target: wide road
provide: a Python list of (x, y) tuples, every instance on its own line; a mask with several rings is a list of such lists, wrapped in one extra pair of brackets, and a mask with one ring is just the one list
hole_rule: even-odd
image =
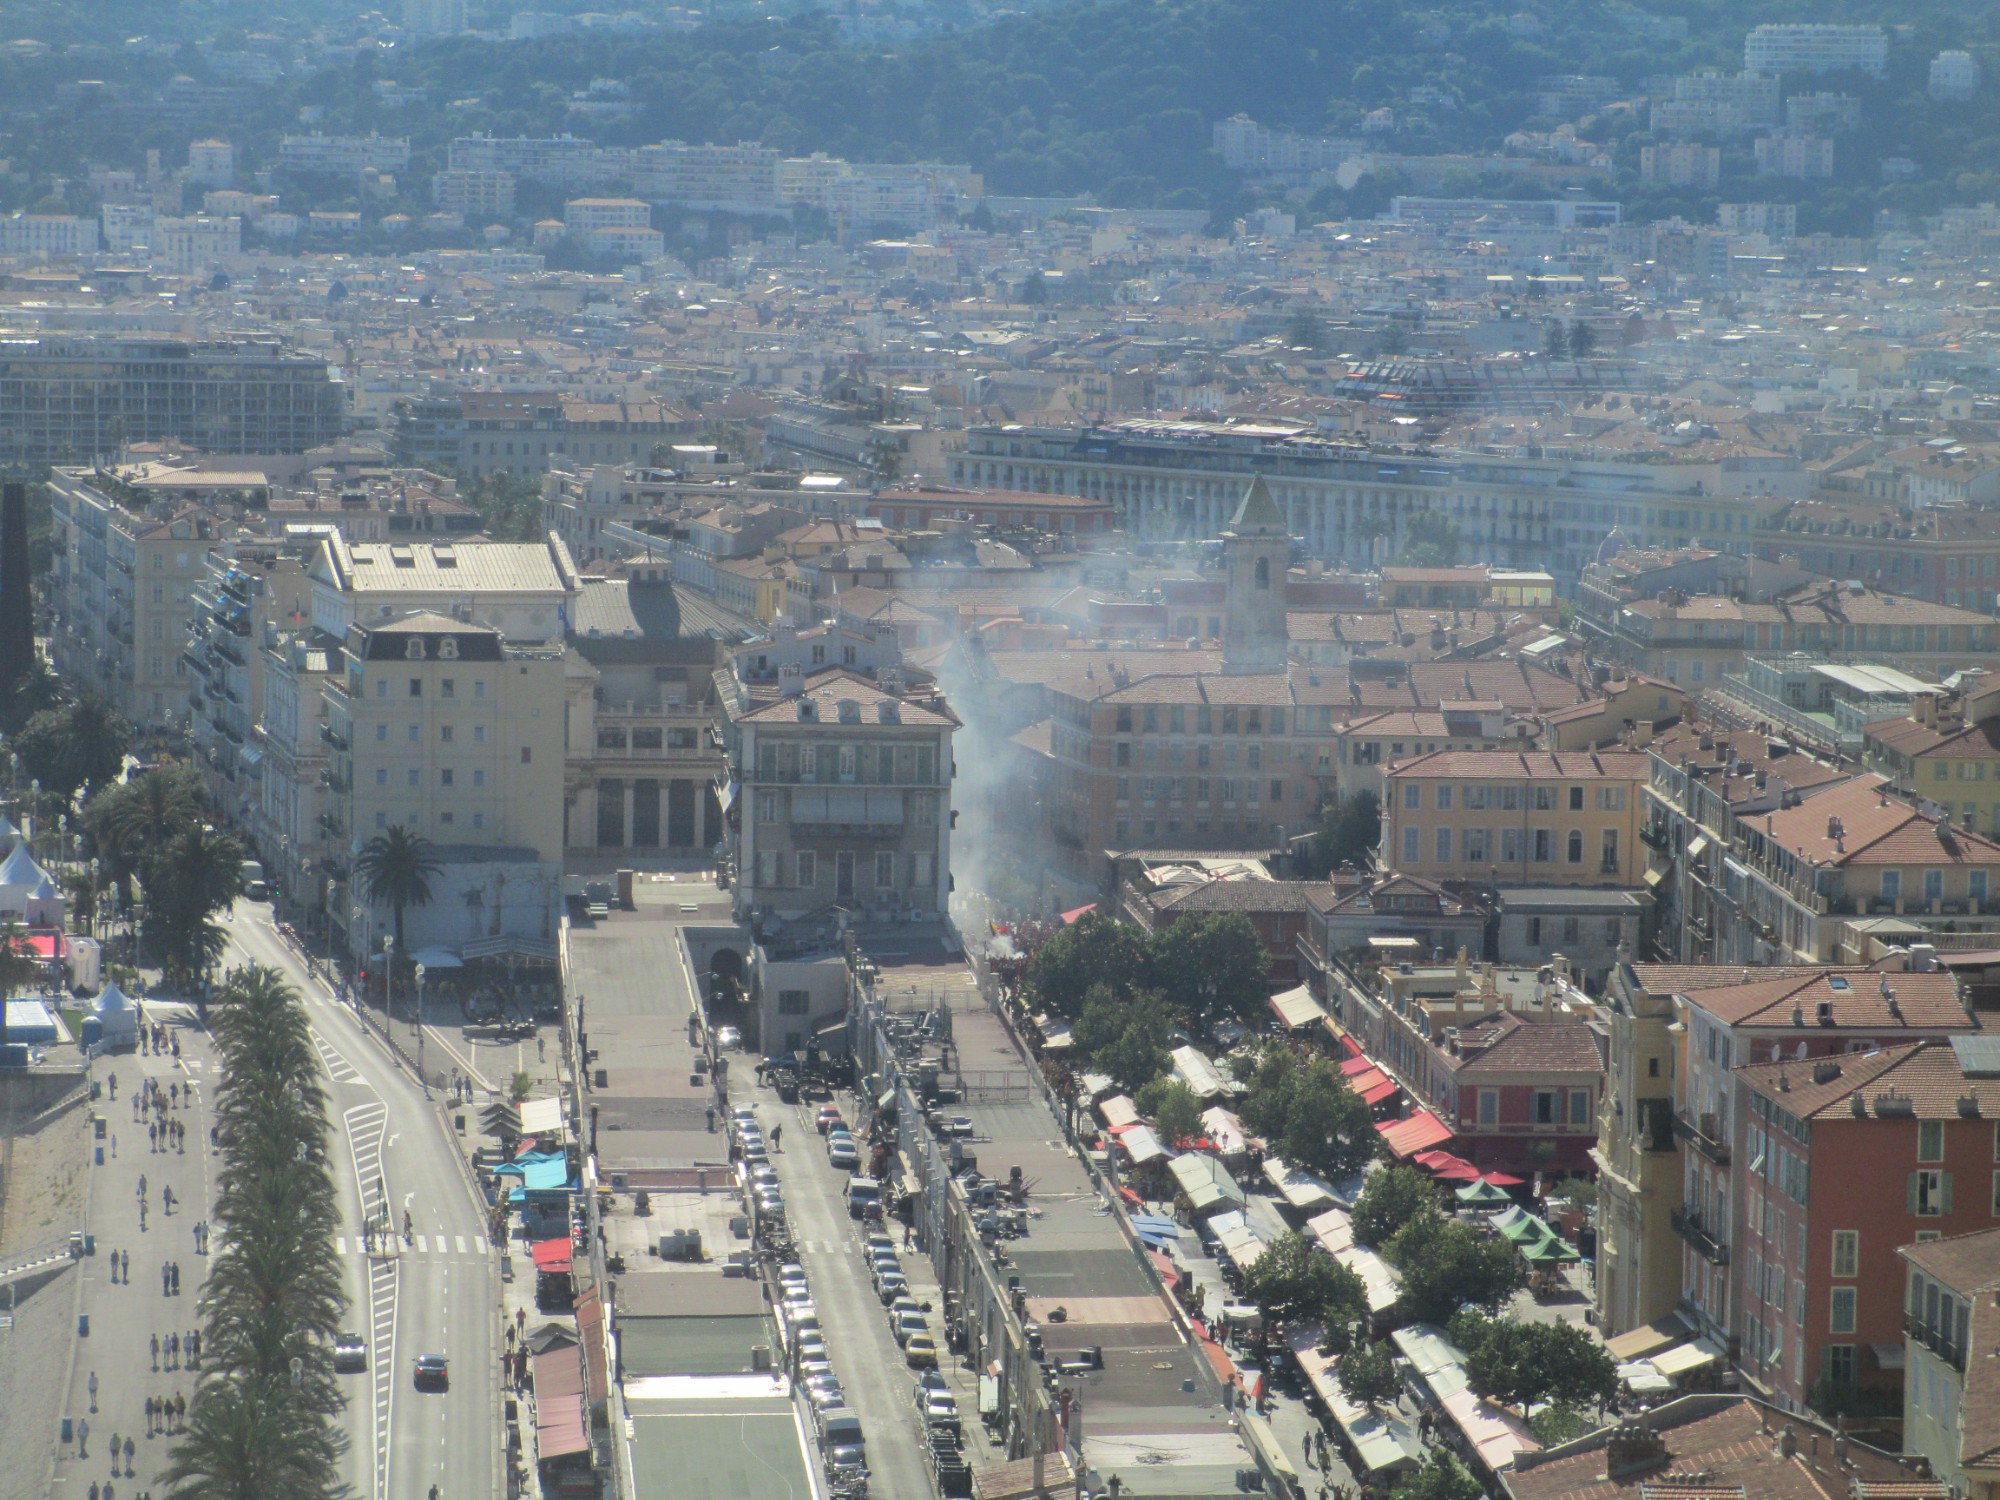
[[(343, 1377), (350, 1403), (345, 1419), (350, 1438), (347, 1475), (355, 1496), (375, 1500), (423, 1500), (435, 1482), (445, 1500), (487, 1500), (501, 1494), (498, 1265), (487, 1239), (482, 1209), (439, 1099), (431, 1101), (370, 1030), (308, 973), (304, 961), (274, 930), (269, 906), (244, 901), (231, 914), (229, 964), (255, 962), (284, 971), (304, 995), (327, 1074), (343, 1219), (336, 1233), (352, 1304), (348, 1326), (369, 1341), (368, 1371)], [(450, 1386), (445, 1391), (417, 1390), (411, 1372), (416, 1355), (442, 1353), (450, 1359)], [(384, 1194), (396, 1233), (390, 1252), (365, 1253), (362, 1223), (382, 1210)], [(407, 1245), (399, 1232), (407, 1210), (413, 1232)], [(469, 1128), (476, 1128), (477, 1103), (467, 1110)]]

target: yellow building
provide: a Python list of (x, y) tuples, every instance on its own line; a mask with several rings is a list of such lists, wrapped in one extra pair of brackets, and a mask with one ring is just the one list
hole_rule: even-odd
[(1598, 1231), (1595, 1286), (1598, 1327), (1606, 1338), (1615, 1338), (1668, 1316), (1679, 1297), (1683, 1245), (1669, 1218), (1683, 1203), (1681, 1154), (1672, 1127), (1679, 1041), (1685, 1030), (1676, 1024), (1673, 993), (1646, 985), (1648, 967), (1622, 963), (1613, 967), (1601, 1010), (1608, 1032), (1606, 1083), (1600, 1098), (1597, 1143), (1590, 1152), (1598, 1173)]
[(1463, 880), (1503, 884), (1637, 886), (1643, 869), (1638, 833), (1649, 757), (1639, 752), (1440, 751), (1391, 766), (1384, 778), (1384, 860), (1397, 871), (1436, 880)]
[(1913, 716), (1871, 723), (1863, 730), (1864, 764), (1892, 781), (1900, 793), (1940, 805), (1956, 825), (2000, 836), (2000, 683), (1944, 705), (1934, 698), (1918, 699)]

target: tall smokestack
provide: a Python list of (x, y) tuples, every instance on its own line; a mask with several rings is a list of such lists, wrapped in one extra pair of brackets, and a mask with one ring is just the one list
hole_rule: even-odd
[(10, 697), (30, 675), (34, 665), (33, 627), (27, 509), (27, 485), (21, 481), (8, 481), (0, 486), (0, 697)]

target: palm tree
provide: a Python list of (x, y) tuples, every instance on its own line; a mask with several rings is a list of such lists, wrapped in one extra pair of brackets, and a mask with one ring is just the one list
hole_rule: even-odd
[(191, 768), (174, 765), (157, 767), (123, 783), (111, 785), (92, 798), (85, 809), (85, 823), (113, 869), (122, 880), (199, 819), (200, 797), (196, 775)]
[(397, 823), (369, 840), (354, 858), (354, 869), (370, 902), (388, 902), (393, 908), (396, 949), (407, 956), (408, 950), (405, 941), (405, 912), (408, 907), (427, 907), (431, 898), (431, 878), (441, 872), (442, 866), (433, 856), (433, 846), (428, 839)]
[(185, 982), (203, 979), (226, 947), (226, 936), (212, 918), (239, 895), (242, 879), (243, 846), (234, 836), (203, 824), (193, 824), (146, 860), (141, 870), (147, 901), (144, 929), (148, 949), (160, 955), (163, 967)]
[(339, 1446), (328, 1423), (293, 1399), (286, 1380), (269, 1378), (251, 1381), (204, 1376), (188, 1417), (185, 1435), (176, 1443), (161, 1480), (174, 1500), (263, 1500), (277, 1494), (309, 1500), (336, 1493)]

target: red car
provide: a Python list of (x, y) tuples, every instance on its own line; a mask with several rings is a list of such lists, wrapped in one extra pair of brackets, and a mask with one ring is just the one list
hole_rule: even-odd
[(844, 1124), (844, 1120), (840, 1110), (836, 1105), (828, 1104), (820, 1107), (817, 1113), (815, 1122), (817, 1131), (824, 1136), (834, 1126)]

